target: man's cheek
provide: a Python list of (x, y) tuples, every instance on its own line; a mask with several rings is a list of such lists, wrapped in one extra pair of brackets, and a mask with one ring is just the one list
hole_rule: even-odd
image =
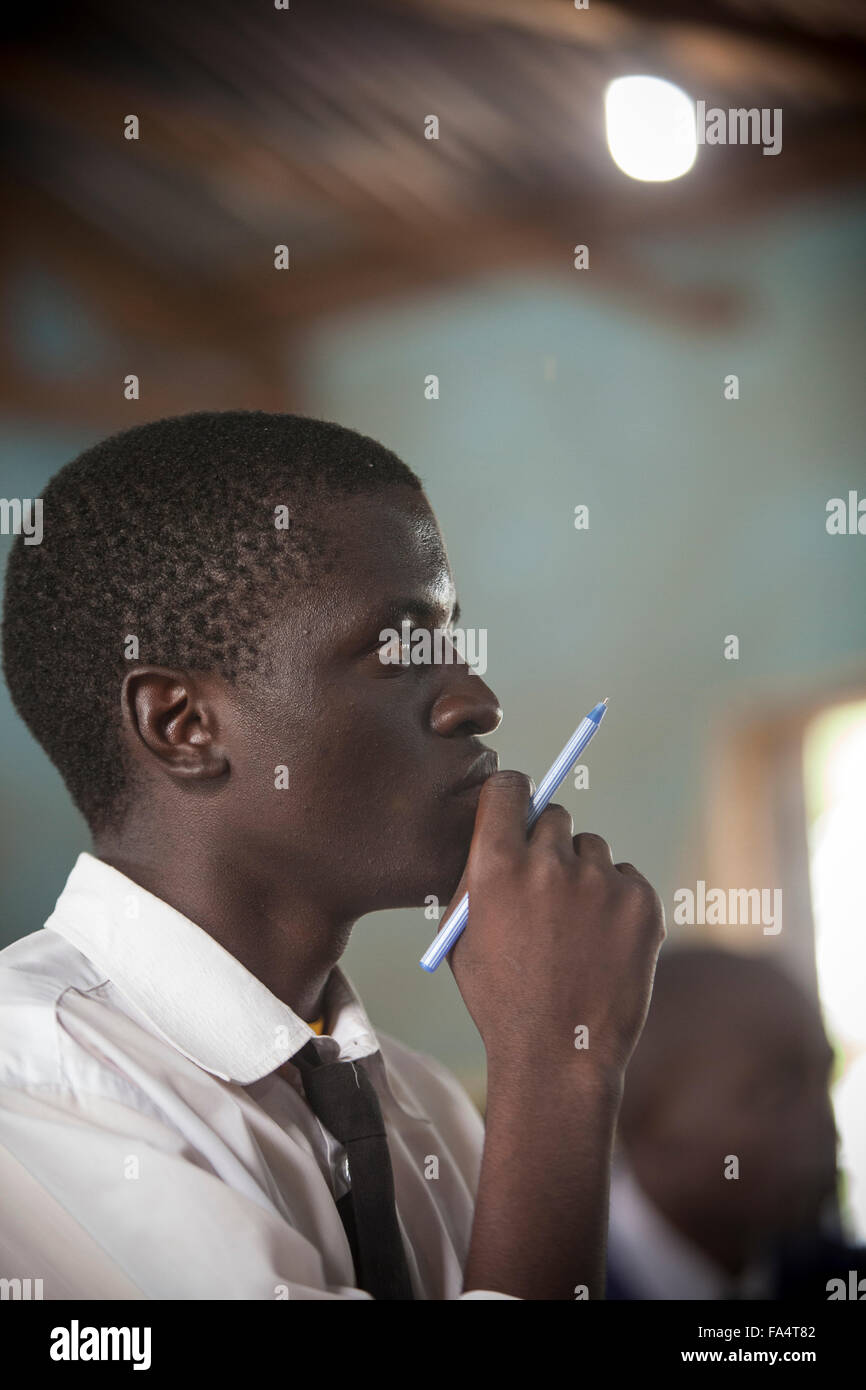
[(395, 786), (384, 792), (383, 801), (390, 815), (410, 822), (417, 813), (417, 801), (413, 796), (410, 788), (406, 786)]

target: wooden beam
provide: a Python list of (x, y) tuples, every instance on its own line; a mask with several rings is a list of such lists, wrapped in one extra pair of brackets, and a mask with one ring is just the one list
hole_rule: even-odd
[[(234, 185), (241, 205), (245, 194), (261, 208), (291, 209), (292, 198), (319, 204), (324, 212), (344, 213), (358, 224), (383, 233), (400, 217), (401, 204), (410, 213), (413, 201), (408, 189), (401, 189), (399, 156), (393, 156), (390, 179), (377, 184), (375, 170), (365, 176), (363, 153), (377, 150), (362, 126), (353, 134), (352, 157), (335, 166), (327, 158), (335, 133), (320, 127), (325, 143), (309, 142), (307, 159), (294, 155), (286, 133), (304, 100), (296, 98), (282, 108), (283, 125), (273, 129), (265, 113), (251, 106), (241, 113), (234, 103), (213, 101), (206, 86), (193, 98), (181, 91), (166, 93), (143, 85), (140, 78), (80, 73), (67, 67), (60, 58), (24, 48), (0, 57), (5, 102), (22, 122), (54, 123), (54, 140), (62, 141), (67, 130), (93, 143), (94, 148), (144, 162), (157, 175), (173, 174), (196, 181), (204, 198), (212, 197), (216, 215), (230, 216), (220, 201), (221, 191)], [(128, 112), (140, 116), (142, 138), (136, 143), (123, 139), (122, 120)], [(425, 143), (406, 132), (401, 138), (407, 152), (415, 153)]]
[(290, 317), (297, 322), (350, 309), (368, 302), (428, 292), (475, 277), (510, 269), (573, 277), (572, 247), (580, 242), (590, 246), (592, 273), (580, 282), (616, 292), (618, 282), (649, 309), (673, 319), (730, 322), (740, 296), (724, 283), (699, 289), (666, 284), (657, 272), (641, 274), (640, 239), (694, 235), (742, 226), (782, 208), (790, 200), (858, 183), (866, 171), (866, 121), (840, 118), (806, 130), (775, 159), (759, 158), (755, 149), (708, 149), (695, 172), (677, 184), (642, 185), (621, 178), (622, 189), (614, 196), (609, 188), (593, 189), (591, 197), (534, 202), (531, 212), (507, 207), (481, 209), (458, 220), (436, 220), (409, 235), (402, 227), (386, 242), (368, 241), (348, 256), (318, 259), (296, 257), (289, 272), (273, 272), (263, 265), (242, 275), (243, 295), (267, 319)]
[[(87, 426), (106, 431), (123, 429), (140, 422), (196, 410), (239, 409), (274, 411), (304, 411), (303, 378), (298, 368), (300, 353), (288, 339), (253, 361), (215, 364), (213, 358), (166, 356), (141, 368), (141, 399), (127, 402), (122, 395), (122, 369), (112, 376), (103, 371), (83, 375), (77, 370), (42, 377), (24, 367), (7, 342), (0, 354), (0, 409), (7, 417)], [(124, 361), (137, 367), (135, 343), (123, 349)]]
[(844, 92), (857, 103), (863, 103), (863, 70), (866, 45), (854, 34), (835, 35), (831, 30), (788, 23), (778, 11), (763, 22), (744, 11), (702, 0), (699, 6), (692, 0), (649, 0), (646, 5), (593, 0), (586, 10), (576, 10), (570, 0), (382, 0), (387, 7), (405, 12), (407, 7), (458, 26), (510, 26), (548, 38), (617, 55), (618, 48), (633, 56), (642, 49), (655, 55), (669, 45), (671, 52), (690, 52), (693, 62), (702, 59), (704, 80), (713, 72), (742, 73), (743, 64), (770, 85), (798, 87), (803, 95), (825, 95), (830, 81), (838, 98)]
[(143, 262), (126, 247), (92, 226), (84, 217), (43, 190), (7, 179), (0, 189), (8, 207), (15, 207), (15, 219), (7, 219), (0, 234), (6, 279), (20, 266), (32, 265), (62, 279), (75, 289), (120, 341), (149, 344), (163, 349), (222, 354), (229, 359), (257, 358), (268, 331), (256, 307), (244, 298), (242, 285), (236, 292), (230, 279), (220, 281), (183, 279), (159, 265)]

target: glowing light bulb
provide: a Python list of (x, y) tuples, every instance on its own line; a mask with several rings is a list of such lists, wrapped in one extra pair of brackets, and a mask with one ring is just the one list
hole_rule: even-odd
[(680, 177), (693, 167), (697, 153), (695, 110), (692, 100), (683, 90), (662, 79), (649, 76), (627, 76), (612, 81), (605, 91), (605, 110), (607, 141), (611, 155), (618, 167), (631, 178), (644, 181), (666, 181)]

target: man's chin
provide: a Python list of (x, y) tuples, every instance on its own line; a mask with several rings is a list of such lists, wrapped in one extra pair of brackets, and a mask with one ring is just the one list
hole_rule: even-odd
[(385, 889), (388, 901), (380, 901), (365, 910), (370, 911), (385, 908), (424, 908), (433, 910), (439, 908), (439, 920), (456, 892), (467, 863), (473, 832), (473, 818), (464, 825), (449, 824), (444, 828), (438, 823), (433, 834), (422, 834), (418, 855), (402, 853), (400, 865), (393, 862), (388, 866), (388, 845), (383, 847), (381, 862), (389, 868)]
[(394, 883), (389, 886), (396, 890), (394, 898), (387, 906), (395, 908), (427, 909), (432, 923), (444, 920), (444, 913), (457, 891), (465, 866), (465, 859), (456, 867), (448, 868), (439, 863), (427, 875), (406, 877), (402, 884)]
[(465, 870), (468, 856), (468, 845), (466, 851), (458, 860), (457, 863), (448, 867), (440, 865), (436, 877), (436, 881), (429, 891), (430, 895), (435, 896), (441, 908), (446, 908), (452, 900), (457, 892), (461, 878)]

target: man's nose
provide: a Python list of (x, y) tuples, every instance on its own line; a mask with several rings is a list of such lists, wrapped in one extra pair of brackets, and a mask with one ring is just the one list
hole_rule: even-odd
[(435, 701), (431, 715), (431, 725), (434, 732), (443, 737), (451, 737), (461, 734), (489, 734), (497, 729), (502, 719), (502, 709), (495, 694), (479, 676), (472, 674), (468, 667), (462, 666), (455, 669), (453, 678)]

